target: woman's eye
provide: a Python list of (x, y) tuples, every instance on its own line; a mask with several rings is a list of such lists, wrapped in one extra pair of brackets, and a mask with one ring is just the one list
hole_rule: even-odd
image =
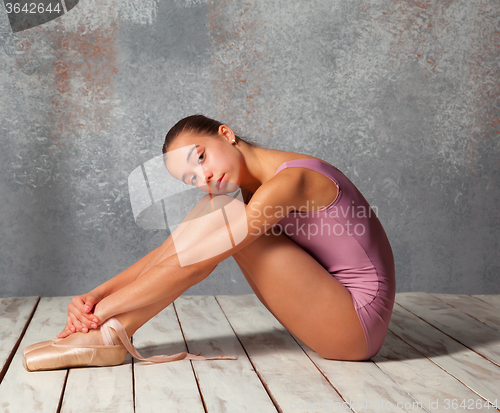
[[(205, 156), (205, 152), (204, 152), (199, 156), (198, 161), (201, 162), (204, 160)], [(196, 180), (196, 176), (193, 176), (191, 179), (191, 184), (194, 185), (195, 185)]]

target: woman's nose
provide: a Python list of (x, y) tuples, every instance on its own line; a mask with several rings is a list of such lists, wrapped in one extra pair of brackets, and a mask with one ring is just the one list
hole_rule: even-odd
[(207, 185), (213, 177), (213, 173), (208, 169), (204, 166), (200, 165), (195, 169), (196, 178), (196, 182), (195, 186), (199, 187), (202, 186)]
[(203, 165), (202, 170), (204, 175), (205, 181), (205, 183), (207, 183), (211, 181), (213, 177), (213, 174), (210, 169), (204, 166)]

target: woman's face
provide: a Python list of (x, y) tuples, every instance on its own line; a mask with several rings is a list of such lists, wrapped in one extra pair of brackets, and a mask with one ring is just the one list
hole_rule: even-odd
[(219, 194), (233, 192), (239, 188), (240, 181), (242, 154), (230, 143), (234, 135), (231, 131), (225, 135), (220, 134), (216, 136), (203, 135), (184, 132), (177, 137), (171, 145), (166, 155), (165, 162), (167, 169), (171, 175), (189, 185), (195, 186), (207, 193)]

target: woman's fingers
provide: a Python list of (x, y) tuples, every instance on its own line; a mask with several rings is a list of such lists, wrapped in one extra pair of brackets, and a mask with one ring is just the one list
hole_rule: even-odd
[(67, 322), (67, 326), (71, 333), (77, 332), (76, 331), (76, 329), (72, 322), (71, 318), (68, 313)]
[[(68, 312), (67, 323), (67, 324), (65, 328), (68, 334), (68, 335), (72, 333), (76, 332), (76, 329), (72, 323), (71, 318)], [(62, 330), (64, 331), (59, 334), (63, 334), (65, 330)]]
[(59, 338), (64, 338), (68, 336), (72, 333), (68, 327), (69, 326), (65, 326), (61, 333), (60, 333), (56, 336)]
[(97, 327), (97, 323), (95, 323), (93, 319), (89, 318), (89, 317), (93, 316), (91, 314), (87, 315), (83, 314), (77, 316), (81, 323), (90, 328), (90, 327), (95, 328)]
[(97, 301), (93, 296), (89, 296), (88, 303), (83, 296), (77, 296), (72, 299), (72, 303), (68, 306), (71, 312), (73, 312), (81, 322), (89, 326), (94, 322), (93, 318), (96, 318), (90, 312), (93, 305), (93, 301)]
[[(97, 328), (97, 323), (93, 320), (98, 318), (93, 315), (94, 314), (84, 314), (77, 310), (79, 309), (73, 304), (68, 305), (68, 313), (74, 315), (75, 319), (79, 321), (79, 324), (83, 324), (85, 327), (90, 328)], [(79, 327), (79, 325), (75, 324), (75, 328), (76, 327), (78, 331), (83, 331)]]
[(88, 294), (83, 297), (84, 301), (83, 311), (87, 313), (89, 313), (95, 305), (99, 302), (99, 298), (93, 295), (89, 294)]
[(100, 298), (91, 294), (85, 294), (87, 295), (75, 296), (73, 298), (68, 306), (68, 310), (67, 325), (62, 332), (58, 334), (58, 338), (64, 338), (71, 334), (79, 331), (85, 333), (89, 332), (90, 328), (97, 328), (99, 320), (97, 316), (90, 312), (95, 304), (99, 302)]
[(73, 313), (69, 313), (69, 315), (71, 318), (72, 323), (75, 327), (77, 331), (80, 331), (86, 333), (88, 332), (88, 330), (87, 326), (82, 323)]

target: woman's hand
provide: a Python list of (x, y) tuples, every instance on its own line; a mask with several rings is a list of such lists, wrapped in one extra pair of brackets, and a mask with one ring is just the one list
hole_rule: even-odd
[(72, 301), (68, 306), (68, 312), (67, 325), (62, 332), (58, 334), (57, 338), (64, 338), (73, 333), (80, 331), (86, 333), (88, 332), (90, 328), (97, 328), (100, 321), (98, 317), (92, 313), (93, 307), (103, 298), (96, 294), (91, 292), (79, 296), (75, 296)]

